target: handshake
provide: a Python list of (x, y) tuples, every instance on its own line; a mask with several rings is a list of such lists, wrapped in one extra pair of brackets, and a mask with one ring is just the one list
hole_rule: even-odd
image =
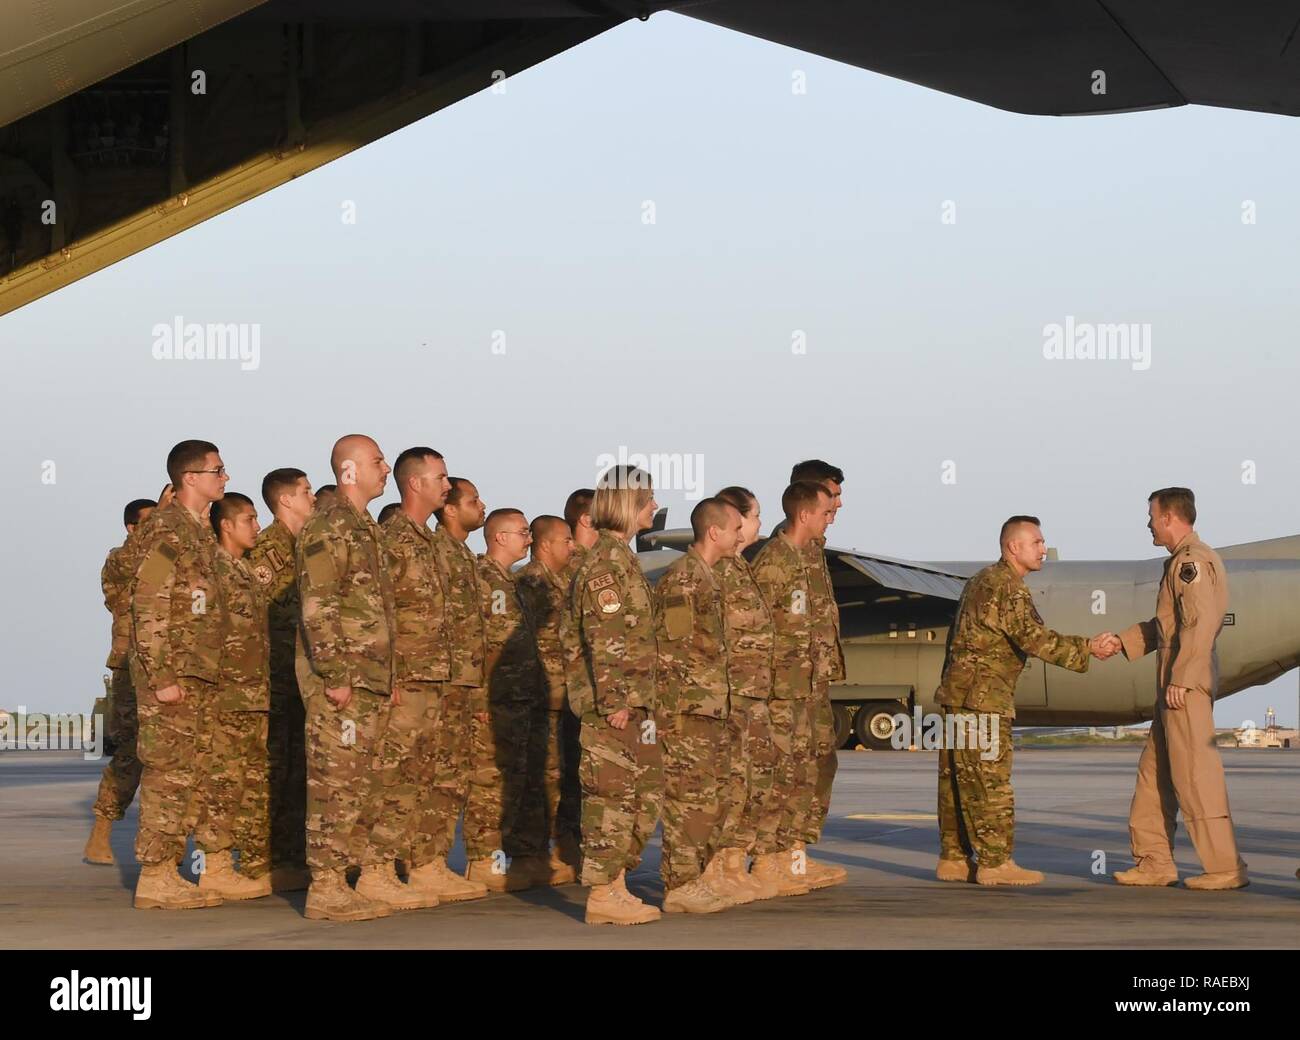
[(1091, 638), (1088, 643), (1089, 653), (1100, 660), (1104, 660), (1119, 652), (1122, 648), (1122, 642), (1114, 632), (1103, 632)]

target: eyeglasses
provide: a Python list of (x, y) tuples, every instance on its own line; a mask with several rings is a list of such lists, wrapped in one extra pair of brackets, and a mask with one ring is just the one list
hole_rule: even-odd
[(198, 470), (184, 471), (188, 473), (199, 474), (210, 474), (217, 475), (218, 477), (227, 475), (227, 470), (223, 465), (214, 469)]

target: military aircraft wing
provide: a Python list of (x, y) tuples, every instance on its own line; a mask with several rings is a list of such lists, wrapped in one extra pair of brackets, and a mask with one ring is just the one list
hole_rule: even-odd
[(827, 552), (882, 587), (894, 591), (955, 601), (959, 599), (966, 579), (928, 569), (922, 565), (854, 554), (828, 548)]

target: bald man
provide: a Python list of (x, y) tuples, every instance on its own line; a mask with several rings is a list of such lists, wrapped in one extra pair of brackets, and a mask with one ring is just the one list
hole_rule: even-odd
[[(393, 910), (425, 905), (428, 900), (400, 883), (388, 864), (377, 863), (359, 822), (374, 794), (373, 763), (390, 717), (393, 667), (394, 601), (391, 580), (382, 549), (381, 533), (367, 506), (384, 491), (390, 469), (376, 441), (363, 435), (349, 435), (336, 442), (330, 459), (339, 489), (323, 506), (320, 499), (295, 542), (295, 564), (301, 604), (302, 634), (296, 666), (306, 714), (307, 796), (307, 860), (312, 876), (304, 915), (310, 919), (353, 921), (386, 916)], [(354, 864), (363, 868), (356, 892), (347, 885), (346, 870)]]
[(569, 710), (562, 625), (570, 592), (568, 570), (574, 551), (574, 538), (569, 524), (560, 516), (542, 515), (531, 521), (531, 561), (518, 573), (518, 588), (533, 619), (546, 689), (544, 698), (539, 698), (530, 727), (524, 826), (540, 831), (540, 845), (555, 841), (550, 853), (548, 881), (553, 885), (575, 881), (579, 867), (581, 831), (580, 803), (581, 790), (577, 775), (580, 758), (578, 718)]
[(1119, 639), (1109, 632), (1091, 638), (1061, 635), (1045, 626), (1023, 577), (1041, 569), (1047, 551), (1038, 518), (1020, 514), (1005, 521), (1000, 532), (1001, 558), (967, 580), (949, 636), (937, 702), (953, 721), (944, 730), (961, 736), (960, 741), (946, 741), (939, 755), (938, 811), (940, 830), (940, 858), (935, 877), (942, 881), (974, 881), (981, 885), (1031, 886), (1043, 881), (1043, 873), (1019, 867), (1014, 861), (1014, 800), (1011, 777), (1015, 687), (1029, 655), (1076, 672), (1087, 672), (1090, 654), (1102, 660), (1119, 651)]

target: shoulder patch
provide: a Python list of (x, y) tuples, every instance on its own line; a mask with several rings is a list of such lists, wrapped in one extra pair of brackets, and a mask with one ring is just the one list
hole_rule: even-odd
[(258, 563), (253, 569), (253, 574), (261, 585), (270, 585), (274, 579), (274, 573), (270, 567), (264, 563)]
[(324, 551), (324, 543), (319, 541), (308, 544), (304, 549), (304, 555), (308, 556), (312, 556)]
[(154, 551), (165, 557), (170, 562), (174, 563), (178, 557), (178, 551), (169, 543), (163, 542), (156, 546)]
[(1196, 562), (1188, 561), (1181, 565), (1179, 571), (1179, 577), (1181, 581), (1187, 584), (1194, 583), (1199, 576), (1199, 572)]
[(267, 548), (266, 556), (267, 560), (271, 566), (277, 572), (285, 566), (286, 562), (274, 546)]
[(603, 589), (613, 586), (616, 582), (615, 575), (611, 572), (607, 571), (599, 575), (588, 580), (587, 585), (588, 589), (593, 592), (598, 592)]
[(172, 574), (178, 554), (173, 546), (164, 542), (154, 547), (141, 565), (138, 574), (138, 579), (148, 584), (162, 584)]
[(1030, 614), (1034, 618), (1035, 622), (1041, 626), (1045, 624), (1036, 606), (1031, 599), (1028, 604)]
[(664, 604), (664, 619), (666, 635), (671, 639), (678, 639), (690, 636), (693, 628), (692, 612), (687, 595), (674, 594), (666, 597)]
[(606, 587), (597, 592), (596, 601), (602, 613), (609, 614), (617, 613), (621, 608), (622, 604), (617, 589)]

